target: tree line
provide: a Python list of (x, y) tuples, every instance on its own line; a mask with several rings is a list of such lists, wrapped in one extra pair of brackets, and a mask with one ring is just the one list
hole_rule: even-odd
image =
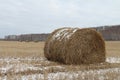
[(4, 40), (5, 38), (5, 40), (14, 41), (22, 41), (20, 42), (24, 41), (28, 42), (32, 41), (36, 42), (41, 41), (45, 41), (49, 34), (24, 34), (20, 35), (9, 35), (5, 36)]
[[(111, 26), (107, 26), (93, 27), (92, 28), (101, 33), (104, 39), (108, 41), (116, 41), (120, 40), (120, 25), (115, 25)], [(22, 41), (20, 42), (24, 41), (28, 41), (26, 42), (32, 41), (36, 42), (41, 41), (45, 41), (49, 35), (50, 34), (23, 34), (21, 35), (9, 35), (5, 36), (4, 40), (8, 40), (11, 41), (9, 40), (14, 41)]]
[(120, 25), (116, 25), (112, 26), (104, 26), (96, 28), (95, 29), (102, 34), (103, 38), (107, 41), (116, 41), (120, 40)]

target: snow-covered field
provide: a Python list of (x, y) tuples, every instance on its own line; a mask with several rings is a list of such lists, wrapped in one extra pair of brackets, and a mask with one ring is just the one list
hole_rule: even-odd
[[(36, 43), (32, 42), (25, 42), (7, 41), (0, 41), (0, 80), (120, 80), (120, 41), (107, 41), (106, 44), (106, 54), (107, 60), (106, 58), (106, 63), (97, 64), (85, 65), (64, 65), (59, 63), (48, 61), (48, 60), (44, 58), (44, 42), (40, 42)], [(56, 37), (58, 38), (56, 34), (54, 37)], [(64, 36), (66, 36), (65, 34)], [(69, 36), (68, 37), (69, 39)]]
[[(87, 69), (82, 68), (82, 67), (85, 67), (80, 65), (78, 69), (74, 70), (75, 66), (72, 66), (72, 68), (70, 68), (67, 66), (62, 65), (54, 63), (54, 62), (47, 61), (46, 59), (41, 57), (42, 58), (36, 58), (38, 59), (32, 58), (0, 58), (0, 80), (45, 80), (43, 79), (50, 80), (82, 80), (80, 79), (85, 80), (120, 80), (120, 58), (110, 57), (107, 58), (106, 61), (107, 62), (111, 64), (117, 64), (117, 66), (112, 67), (107, 65), (107, 68), (95, 68)], [(83, 69), (80, 69), (80, 66), (81, 68)]]

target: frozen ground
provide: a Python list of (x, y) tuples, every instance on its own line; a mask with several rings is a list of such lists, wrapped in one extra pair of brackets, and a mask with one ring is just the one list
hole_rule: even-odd
[[(120, 58), (110, 57), (106, 59), (106, 62), (113, 64), (117, 64), (119, 66), (110, 67), (112, 66), (105, 68), (89, 69), (85, 70), (87, 69), (81, 70), (83, 69), (78, 68), (78, 70), (74, 70), (75, 67), (69, 68), (68, 66), (60, 65), (56, 64), (46, 60), (45, 58), (23, 58), (25, 59), (19, 58), (0, 58), (0, 80), (31, 80), (45, 80), (43, 79), (50, 80), (81, 80), (79, 79), (86, 80), (120, 80)], [(80, 66), (81, 68), (85, 66)]]

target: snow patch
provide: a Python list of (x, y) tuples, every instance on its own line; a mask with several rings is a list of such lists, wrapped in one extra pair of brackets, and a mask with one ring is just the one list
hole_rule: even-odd
[(117, 74), (119, 74), (115, 76), (114, 79), (115, 80), (119, 80), (120, 76), (119, 77), (120, 73), (120, 68), (113, 68), (111, 69), (106, 69), (92, 70), (84, 71), (70, 72), (59, 72), (55, 73), (43, 74), (34, 74), (30, 75), (22, 76), (21, 80), (30, 80), (28, 79), (34, 80), (35, 79), (42, 80), (46, 79), (47, 80), (72, 80), (77, 79), (77, 80), (81, 79), (82, 80), (87, 80), (85, 79), (89, 80), (87, 79), (96, 80), (107, 80), (111, 79), (109, 74), (114, 74), (112, 75)]
[(4, 67), (0, 68), (0, 72), (2, 73), (6, 73), (12, 69), (13, 65), (11, 65)]
[(106, 62), (113, 63), (120, 63), (120, 58), (112, 57), (108, 57), (106, 60)]
[(79, 28), (73, 28), (75, 29), (70, 28), (72, 29), (68, 28), (64, 28), (66, 29), (62, 29), (60, 30), (52, 36), (52, 40), (57, 40), (62, 41), (64, 38), (65, 40), (70, 38), (78, 29)]

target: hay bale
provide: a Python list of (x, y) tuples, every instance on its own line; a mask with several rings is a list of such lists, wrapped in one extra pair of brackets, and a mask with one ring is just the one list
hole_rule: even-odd
[(99, 33), (92, 29), (87, 29), (71, 28), (61, 28), (56, 30), (55, 30), (48, 38), (45, 44), (44, 50), (44, 54), (45, 56), (48, 60), (60, 62), (66, 64), (89, 64), (105, 62), (105, 52), (106, 54), (105, 47), (105, 43), (103, 39)]

